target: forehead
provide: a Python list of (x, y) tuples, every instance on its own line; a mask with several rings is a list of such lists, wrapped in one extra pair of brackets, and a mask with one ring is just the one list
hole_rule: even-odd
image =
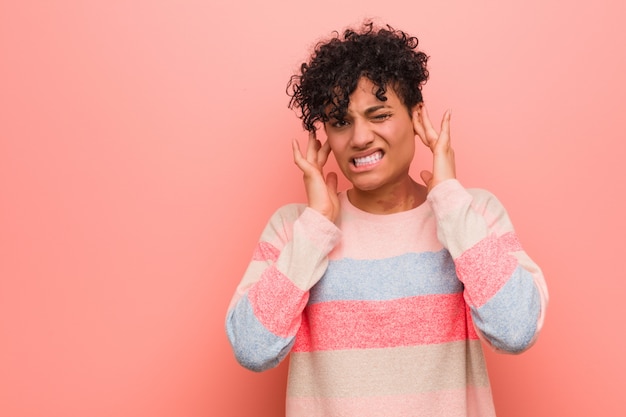
[(396, 92), (393, 83), (387, 83), (384, 88), (384, 91), (379, 91), (380, 87), (369, 78), (362, 76), (357, 82), (357, 84), (353, 91), (348, 94), (338, 86), (333, 93), (333, 101), (328, 103), (324, 109), (324, 121), (331, 119), (342, 119), (351, 114), (360, 113), (369, 113), (381, 108), (406, 108), (403, 103), (400, 97)]
[(380, 88), (380, 87), (366, 77), (362, 77), (359, 81), (354, 91), (350, 94), (349, 99), (348, 107), (347, 111), (358, 111), (373, 106), (394, 107), (401, 104), (401, 103), (392, 85), (386, 85), (384, 94), (381, 96), (376, 94)]

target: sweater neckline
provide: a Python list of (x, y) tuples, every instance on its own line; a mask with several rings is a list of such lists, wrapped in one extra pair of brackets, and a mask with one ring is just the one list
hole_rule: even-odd
[(417, 216), (423, 215), (429, 208), (429, 204), (427, 200), (413, 209), (394, 213), (384, 214), (370, 213), (358, 208), (351, 203), (347, 195), (347, 191), (343, 191), (339, 193), (339, 198), (341, 210), (351, 215), (365, 220), (379, 222), (389, 222), (402, 221), (408, 218), (414, 218)]

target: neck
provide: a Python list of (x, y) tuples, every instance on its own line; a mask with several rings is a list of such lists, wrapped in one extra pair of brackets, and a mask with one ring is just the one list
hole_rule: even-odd
[(413, 209), (422, 204), (426, 200), (427, 188), (413, 181), (409, 176), (406, 181), (387, 186), (381, 189), (371, 190), (362, 190), (355, 188), (348, 190), (347, 195), (350, 201), (353, 205), (361, 210), (374, 214), (389, 214), (401, 212)]

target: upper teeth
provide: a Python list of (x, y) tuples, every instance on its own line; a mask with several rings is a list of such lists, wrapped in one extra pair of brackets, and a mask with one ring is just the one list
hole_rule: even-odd
[(371, 164), (376, 162), (382, 158), (382, 152), (375, 152), (375, 153), (364, 157), (358, 158), (354, 158), (354, 165), (358, 167), (362, 165)]

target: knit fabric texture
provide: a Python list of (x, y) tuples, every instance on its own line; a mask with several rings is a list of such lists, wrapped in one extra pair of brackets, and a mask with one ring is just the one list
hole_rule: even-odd
[(533, 344), (543, 324), (549, 294), (541, 271), (523, 250), (506, 212), (498, 200), (486, 190), (465, 189), (457, 180), (447, 180), (431, 190), (425, 203), (411, 210), (387, 215), (370, 214), (352, 206), (345, 193), (340, 193), (341, 214), (334, 224), (305, 205), (294, 204), (281, 207), (269, 220), (228, 309), (225, 329), (238, 362), (255, 372), (272, 368), (289, 355), (289, 372), (286, 405), (286, 417), (392, 416), (399, 417), (487, 417), (496, 415), (482, 349), (483, 344), (508, 353), (520, 353)]

